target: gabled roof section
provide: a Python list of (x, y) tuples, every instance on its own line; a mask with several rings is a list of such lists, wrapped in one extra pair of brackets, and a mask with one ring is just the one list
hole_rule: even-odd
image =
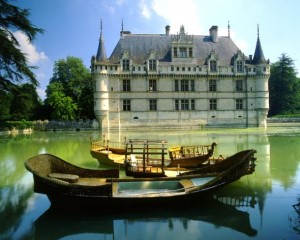
[[(148, 57), (151, 52), (155, 52), (156, 55), (161, 62), (172, 62), (171, 54), (172, 40), (172, 35), (160, 34), (123, 34), (118, 42), (109, 59), (110, 63), (119, 63), (120, 58), (124, 51), (128, 51), (130, 54), (130, 59), (136, 64), (144, 64)], [(192, 36), (193, 42), (192, 40), (194, 54), (193, 55), (195, 59), (197, 64), (204, 64), (209, 54), (213, 51), (218, 55), (219, 59), (219, 64), (224, 65), (230, 65), (232, 57), (239, 49), (232, 40), (228, 37), (219, 37), (218, 42), (213, 42), (210, 36), (196, 35)]]
[(259, 27), (258, 30), (258, 34), (256, 46), (254, 55), (253, 60), (253, 64), (265, 64), (268, 62), (265, 59), (263, 51), (261, 45), (259, 35)]
[(104, 39), (102, 33), (102, 21), (101, 19), (101, 23), (100, 36), (99, 43), (96, 57), (96, 61), (103, 62), (103, 61), (107, 61), (107, 57), (105, 48)]

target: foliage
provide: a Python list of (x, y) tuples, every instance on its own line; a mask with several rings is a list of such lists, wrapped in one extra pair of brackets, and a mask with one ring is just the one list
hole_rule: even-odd
[(67, 120), (71, 120), (75, 119), (75, 112), (77, 109), (77, 104), (73, 102), (72, 98), (68, 96), (65, 95), (63, 91), (64, 90), (62, 84), (58, 82), (56, 82), (48, 86), (48, 91), (51, 92), (50, 96), (48, 97), (47, 102), (52, 108), (53, 109), (52, 114), (52, 118), (54, 119)]
[(35, 86), (39, 85), (32, 70), (32, 69), (36, 67), (29, 66), (28, 60), (25, 54), (20, 50), (20, 46), (17, 40), (14, 35), (13, 30), (17, 30), (22, 32), (27, 36), (29, 41), (32, 42), (35, 38), (38, 33), (43, 33), (43, 30), (34, 26), (28, 19), (29, 14), (29, 10), (25, 9), (21, 9), (15, 6), (8, 3), (8, 0), (0, 0), (0, 69), (0, 89), (5, 90), (9, 90), (15, 83), (19, 83), (26, 78), (28, 80)]
[(36, 118), (39, 118), (38, 114), (42, 104), (37, 94), (35, 86), (29, 83), (24, 84), (11, 86), (10, 91), (0, 90), (0, 121), (12, 120), (16, 120), (23, 119), (32, 120)]
[(269, 116), (277, 115), (282, 114), (292, 114), (299, 113), (300, 109), (300, 84), (295, 68), (293, 60), (285, 54), (282, 54), (278, 61), (271, 65), (271, 75), (269, 81), (269, 91), (270, 105)]
[[(59, 120), (65, 109), (60, 109), (65, 104), (70, 105), (70, 111), (73, 111), (72, 118), (82, 119), (86, 118), (90, 118), (90, 119), (94, 117), (93, 108), (93, 91), (92, 80), (91, 75), (89, 71), (83, 64), (82, 60), (78, 58), (74, 57), (68, 57), (65, 59), (61, 59), (55, 62), (53, 76), (50, 80), (50, 83), (47, 87), (46, 93), (47, 95), (46, 103), (51, 106), (53, 112), (52, 117), (56, 116)], [(60, 98), (65, 100), (64, 104), (54, 104), (55, 101)], [(70, 98), (70, 100), (63, 99), (65, 98)], [(72, 108), (72, 104), (74, 104)]]
[(8, 127), (10, 129), (16, 128), (17, 129), (22, 129), (33, 128), (34, 124), (35, 123), (31, 121), (27, 121), (23, 119), (20, 121), (6, 121), (5, 123), (6, 127)]
[(29, 120), (33, 120), (37, 117), (38, 110), (42, 104), (36, 91), (36, 88), (31, 84), (27, 83), (19, 86), (17, 86), (12, 89), (13, 97), (11, 103), (10, 109), (11, 119), (14, 120), (25, 119)]
[(0, 89), (0, 121), (4, 121), (10, 119), (11, 115), (10, 114), (10, 107), (13, 96), (11, 93)]

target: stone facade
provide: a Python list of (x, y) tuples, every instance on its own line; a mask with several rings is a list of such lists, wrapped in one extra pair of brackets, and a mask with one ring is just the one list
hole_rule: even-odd
[(94, 107), (96, 117), (102, 128), (157, 127), (191, 127), (200, 126), (223, 127), (265, 127), (269, 107), (268, 84), (270, 73), (270, 64), (264, 57), (258, 33), (254, 56), (245, 56), (230, 38), (230, 32), (228, 26), (228, 36), (218, 36), (218, 26), (210, 27), (209, 35), (205, 36), (199, 35), (188, 35), (182, 25), (179, 33), (175, 35), (169, 35), (170, 28), (168, 25), (164, 34), (132, 34), (127, 31), (121, 31), (120, 39), (110, 57), (106, 57), (104, 41), (101, 31), (97, 55), (91, 58), (91, 70), (95, 81), (94, 98), (95, 102)]

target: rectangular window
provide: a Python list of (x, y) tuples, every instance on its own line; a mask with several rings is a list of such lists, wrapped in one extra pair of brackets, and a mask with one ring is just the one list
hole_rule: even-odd
[(179, 48), (179, 57), (182, 58), (186, 58), (187, 56), (187, 49), (185, 48)]
[(175, 110), (179, 110), (179, 100), (177, 99), (175, 99)]
[(129, 67), (130, 63), (129, 65), (129, 59), (123, 59), (122, 61), (122, 65), (123, 71), (129, 71)]
[(131, 111), (131, 108), (130, 99), (123, 99), (123, 111)]
[(241, 61), (237, 61), (237, 72), (243, 72), (243, 62)]
[(181, 99), (181, 110), (189, 110), (189, 100), (187, 99)]
[(180, 87), (181, 91), (189, 91), (189, 86), (188, 82), (189, 84), (188, 80), (182, 80), (180, 81), (181, 89)]
[(195, 110), (195, 100), (193, 99), (189, 100), (191, 101), (191, 110)]
[(217, 70), (217, 61), (210, 61), (210, 65), (209, 68), (211, 72), (216, 72)]
[(211, 61), (210, 62), (210, 71), (213, 72), (217, 72), (217, 62), (213, 60)]
[(210, 106), (210, 110), (216, 110), (217, 108), (217, 100), (215, 99), (211, 99), (209, 100)]
[(174, 71), (174, 67), (172, 65), (171, 67), (171, 71)]
[(195, 91), (195, 80), (190, 80), (190, 91)]
[(155, 99), (150, 99), (149, 102), (149, 107), (150, 111), (156, 111), (157, 109), (157, 100)]
[(174, 53), (174, 57), (177, 57), (178, 56), (177, 52), (177, 48), (175, 46), (173, 51)]
[(149, 82), (149, 91), (157, 91), (157, 83), (156, 79), (150, 79)]
[(243, 99), (236, 99), (236, 110), (242, 110), (243, 108)]
[(175, 90), (177, 93), (179, 90), (179, 80), (174, 80)]
[(189, 48), (189, 58), (192, 58), (193, 56), (192, 52), (193, 54), (192, 49), (192, 48)]
[(149, 60), (149, 70), (152, 71), (156, 71), (156, 60)]
[(123, 90), (124, 92), (128, 92), (131, 91), (130, 82), (130, 80), (129, 79), (125, 79), (124, 81), (123, 79)]
[(243, 91), (243, 81), (241, 80), (236, 80), (236, 91), (239, 92)]
[(216, 92), (217, 90), (217, 84), (216, 80), (209, 80), (209, 91), (212, 92)]

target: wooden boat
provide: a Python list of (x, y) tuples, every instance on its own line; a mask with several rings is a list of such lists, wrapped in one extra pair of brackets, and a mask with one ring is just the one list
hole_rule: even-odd
[[(200, 168), (195, 169), (190, 171), (179, 173), (180, 176), (184, 176), (191, 175), (209, 173), (219, 173), (223, 171), (224, 171), (237, 163), (242, 159), (246, 157), (250, 159), (248, 160), (254, 162), (255, 160), (253, 152), (255, 153), (256, 151), (251, 149), (249, 150), (244, 150), (225, 158), (220, 157), (218, 157), (222, 159), (217, 159), (217, 162), (212, 164), (205, 164)], [(210, 160), (214, 161), (214, 158)]]
[[(173, 146), (168, 149), (169, 153), (169, 159), (165, 158), (167, 166), (171, 171), (171, 168), (193, 168), (201, 166), (205, 162), (213, 155), (214, 149), (217, 144), (213, 143), (210, 145), (205, 145), (183, 146)], [(91, 146), (90, 153), (94, 159), (95, 157), (101, 166), (108, 166), (118, 168), (124, 168), (126, 151), (126, 145), (130, 141), (133, 142), (153, 142), (155, 141), (138, 139), (135, 140), (131, 139), (126, 143), (126, 138), (123, 143), (110, 142), (109, 140), (91, 142)], [(167, 149), (165, 149), (165, 154), (167, 154)], [(164, 141), (166, 146), (167, 141)]]
[[(221, 157), (210, 159), (204, 164), (198, 164), (193, 166), (195, 167), (191, 169), (183, 168), (179, 165), (176, 167), (170, 167), (172, 160), (165, 159), (166, 151), (166, 141), (130, 140), (126, 143), (125, 164), (125, 170), (126, 176), (131, 176), (136, 178), (151, 177), (170, 177), (178, 175), (182, 176), (199, 174), (218, 173), (224, 171), (242, 159), (247, 156), (251, 157), (250, 153), (254, 150), (245, 150), (237, 153), (229, 157), (225, 158)], [(214, 144), (213, 142), (211, 150), (213, 151)]]
[[(114, 212), (100, 208), (100, 213), (94, 209), (85, 212), (71, 213), (66, 208), (66, 211), (59, 211), (51, 206), (48, 210), (38, 217), (34, 223), (34, 233), (35, 239), (44, 239), (47, 231), (47, 239), (56, 239), (71, 238), (80, 234), (85, 234), (86, 238), (91, 234), (97, 234), (99, 239), (102, 233), (104, 239), (111, 235), (113, 240), (115, 235), (120, 232), (120, 225), (124, 224), (130, 228), (127, 224), (132, 225), (138, 225), (145, 228), (150, 223), (162, 224), (171, 227), (167, 222), (180, 221), (186, 230), (193, 226), (195, 222), (210, 223), (217, 227), (223, 227), (228, 228), (232, 231), (242, 233), (248, 236), (257, 236), (257, 230), (251, 226), (250, 216), (248, 212), (237, 209), (242, 206), (254, 208), (256, 206), (252, 206), (246, 201), (253, 195), (238, 195), (238, 197), (231, 197), (222, 195), (220, 200), (215, 195), (207, 200), (201, 202), (201, 204), (178, 206), (176, 210), (164, 208), (162, 211), (146, 208), (142, 211), (128, 211), (120, 209)], [(129, 240), (131, 235), (126, 235)], [(235, 202), (237, 205), (230, 205)], [(192, 223), (188, 220), (193, 220)]]
[(171, 160), (169, 165), (167, 166), (170, 167), (192, 168), (198, 167), (205, 162), (213, 155), (215, 146), (218, 145), (214, 142), (210, 145), (205, 145), (183, 146), (174, 146), (169, 148), (169, 156)]
[[(124, 143), (122, 143), (110, 142), (109, 140), (105, 140), (105, 137), (104, 139), (101, 143), (101, 141), (91, 141), (91, 145), (90, 152), (93, 158), (96, 158), (101, 166), (108, 166), (118, 168), (124, 168), (125, 152)], [(123, 145), (123, 148), (120, 146)]]
[(181, 176), (177, 177), (147, 178), (136, 179), (130, 178), (119, 178), (119, 171), (116, 169), (107, 170), (85, 169), (71, 164), (55, 156), (48, 154), (40, 154), (25, 161), (25, 168), (33, 174), (35, 192), (47, 195), (52, 205), (59, 208), (68, 208), (76, 210), (87, 208), (102, 208), (114, 210), (118, 208), (130, 209), (158, 207), (174, 207), (182, 206), (193, 203), (197, 203), (208, 194), (219, 188), (235, 181), (247, 174), (253, 173), (255, 166), (252, 158), (248, 157), (256, 152), (252, 150), (242, 159), (221, 173), (210, 175), (209, 174)]

